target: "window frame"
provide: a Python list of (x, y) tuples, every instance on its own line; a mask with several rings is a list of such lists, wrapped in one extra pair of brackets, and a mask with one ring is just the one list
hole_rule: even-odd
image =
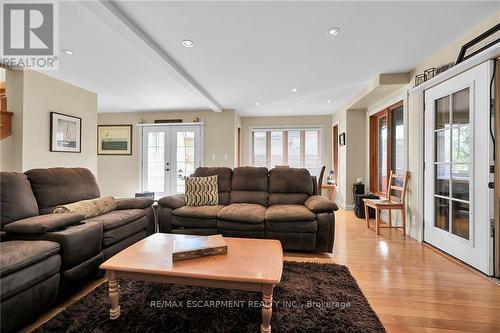
[(323, 139), (324, 129), (322, 125), (316, 126), (309, 126), (249, 126), (249, 142), (250, 146), (249, 153), (249, 157), (250, 165), (254, 166), (254, 132), (266, 132), (266, 167), (269, 169), (276, 167), (271, 164), (270, 148), (271, 144), (271, 131), (283, 131), (283, 165), (288, 164), (288, 131), (300, 131), (300, 162), (301, 168), (305, 168), (305, 131), (318, 131), (318, 160), (319, 158), (318, 168), (320, 168), (323, 162)]
[[(407, 141), (406, 120), (403, 100), (401, 100), (381, 110), (369, 115), (369, 155), (370, 159), (369, 164), (370, 190), (373, 193), (378, 195), (385, 196), (387, 188), (379, 190), (378, 172), (379, 168), (378, 161), (379, 154), (378, 143), (379, 138), (378, 125), (378, 120), (383, 117), (386, 117), (387, 127), (387, 146), (386, 152), (387, 156), (386, 165), (386, 175), (389, 176), (392, 166), (392, 150), (393, 134), (395, 135), (392, 126), (392, 111), (402, 107), (403, 117), (403, 125), (405, 128), (404, 136), (405, 146), (405, 160), (406, 158), (407, 151), (406, 139)], [(405, 163), (405, 170), (406, 168), (406, 161)], [(384, 185), (386, 188), (387, 184)]]

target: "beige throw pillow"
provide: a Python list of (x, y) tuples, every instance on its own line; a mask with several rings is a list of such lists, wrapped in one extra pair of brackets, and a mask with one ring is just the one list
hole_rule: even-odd
[(105, 214), (112, 211), (116, 209), (116, 202), (114, 198), (110, 196), (87, 200), (84, 200), (77, 202), (56, 207), (53, 212), (54, 214), (77, 213), (85, 216), (85, 218), (89, 218)]
[(218, 193), (218, 177), (216, 174), (215, 176), (203, 177), (187, 177), (185, 182), (185, 186), (186, 206), (197, 206), (218, 205), (219, 200)]

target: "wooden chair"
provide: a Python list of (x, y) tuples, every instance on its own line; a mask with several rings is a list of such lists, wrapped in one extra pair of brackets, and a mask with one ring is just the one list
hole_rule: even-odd
[(323, 165), (320, 169), (320, 171), (317, 180), (317, 194), (320, 195), (322, 194), (323, 184), (324, 173), (325, 171), (326, 166)]
[[(401, 210), (402, 220), (402, 227), (395, 226), (396, 229), (401, 228), (404, 236), (405, 234), (406, 221), (405, 204), (405, 199), (407, 188), (407, 183), (409, 176), (408, 171), (403, 174), (396, 174), (391, 170), (387, 188), (386, 198), (378, 199), (363, 199), (364, 203), (366, 225), (369, 229), (369, 207), (374, 208), (376, 212), (376, 234), (380, 235), (379, 228), (392, 228), (392, 210)], [(380, 210), (388, 210), (389, 214), (388, 218), (389, 222), (389, 227), (380, 227)], [(393, 180), (401, 180), (398, 184), (393, 184)]]

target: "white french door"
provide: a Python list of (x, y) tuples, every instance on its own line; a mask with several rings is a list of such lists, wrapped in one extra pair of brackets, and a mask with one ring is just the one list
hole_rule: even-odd
[(203, 147), (202, 124), (190, 125), (177, 125), (146, 125), (142, 126), (142, 159), (141, 163), (142, 169), (142, 191), (147, 191), (154, 192), (156, 198), (177, 193), (183, 193), (185, 188), (185, 178), (194, 172), (197, 167), (201, 166), (202, 161)]
[(471, 69), (432, 88), (425, 92), (425, 169), (424, 214), (425, 218), (424, 237), (425, 241), (489, 275), (492, 274), (492, 239), (490, 231), (490, 220), (493, 216), (492, 197), (493, 191), (487, 187), (492, 178), (489, 166), (493, 164), (489, 125), (490, 82), (492, 70), (491, 62), (487, 62)]

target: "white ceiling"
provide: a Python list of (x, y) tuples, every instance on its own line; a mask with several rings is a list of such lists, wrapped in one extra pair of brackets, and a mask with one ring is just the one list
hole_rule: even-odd
[[(500, 2), (243, 2), (203, 2), (128, 1), (111, 4), (115, 11), (99, 2), (90, 3), (60, 2), (60, 47), (75, 51), (72, 56), (61, 54), (60, 69), (48, 74), (98, 93), (98, 112), (158, 111), (227, 108), (236, 109), (242, 116), (331, 114), (344, 104), (378, 74), (408, 72), (418, 64), (500, 9)], [(342, 32), (336, 37), (328, 37), (327, 30), (333, 26), (339, 26)], [(184, 39), (194, 40), (194, 48), (186, 48), (181, 44)], [(117, 13), (123, 14), (118, 20)]]

